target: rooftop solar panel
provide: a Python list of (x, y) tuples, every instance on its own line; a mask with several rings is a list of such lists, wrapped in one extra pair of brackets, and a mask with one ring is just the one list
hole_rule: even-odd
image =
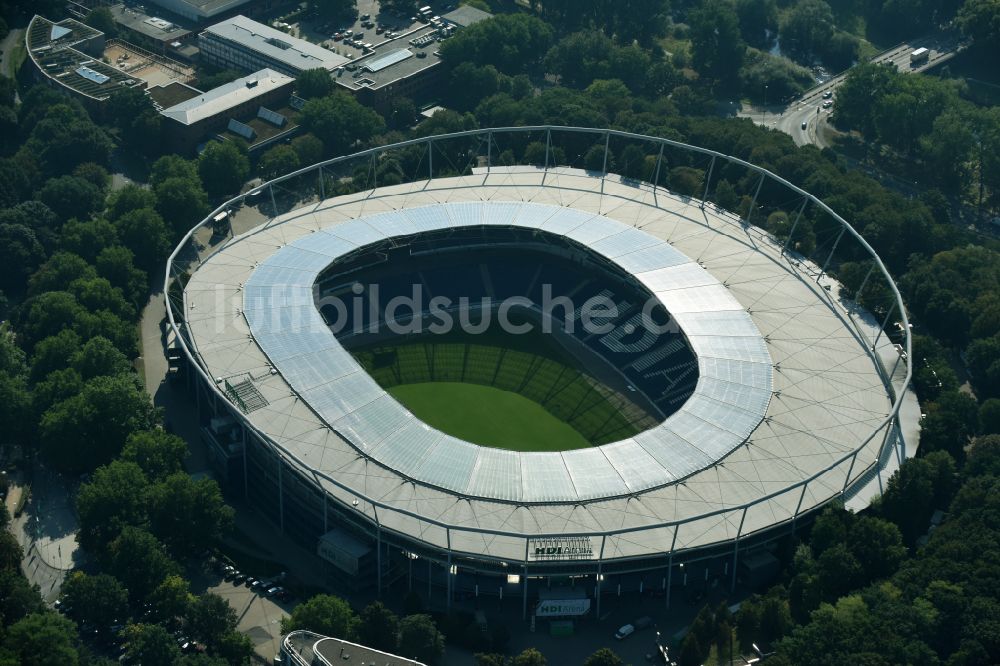
[(253, 140), (256, 136), (255, 130), (251, 127), (231, 117), (228, 124), (227, 129), (248, 140)]
[(283, 115), (261, 106), (258, 110), (257, 117), (279, 128), (284, 126), (287, 122), (287, 118)]

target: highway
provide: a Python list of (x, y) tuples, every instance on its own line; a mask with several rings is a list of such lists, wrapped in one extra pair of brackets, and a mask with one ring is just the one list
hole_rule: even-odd
[[(736, 115), (751, 118), (754, 122), (789, 134), (797, 145), (814, 144), (821, 148), (830, 146), (820, 129), (827, 121), (833, 108), (823, 109), (824, 93), (832, 92), (835, 103), (835, 90), (845, 79), (849, 69), (806, 91), (800, 98), (788, 105), (763, 108), (745, 108)], [(875, 56), (872, 61), (891, 64), (904, 73), (922, 72), (953, 57), (960, 51), (961, 43), (956, 34), (936, 34), (912, 40), (894, 47)], [(910, 53), (920, 47), (928, 48), (931, 54), (925, 63), (917, 67), (910, 67)]]

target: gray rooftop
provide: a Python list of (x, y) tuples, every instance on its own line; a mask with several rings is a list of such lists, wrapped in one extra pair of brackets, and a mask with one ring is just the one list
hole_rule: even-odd
[(253, 0), (150, 0), (152, 3), (179, 14), (195, 14), (204, 18), (209, 18), (225, 11), (247, 4)]
[[(410, 41), (436, 32), (436, 28), (429, 26), (422, 27), (397, 39), (386, 41), (374, 47), (373, 53), (353, 61), (358, 66), (358, 72), (339, 70), (334, 75), (335, 82), (351, 90), (365, 88), (378, 89), (440, 64), (440, 60), (435, 54), (439, 47), (439, 43), (435, 41), (423, 47), (413, 46)], [(358, 77), (353, 76), (359, 72)]]
[(215, 36), (243, 46), (278, 61), (297, 71), (318, 68), (323, 68), (329, 70), (348, 62), (347, 58), (304, 40), (292, 36), (264, 24), (251, 20), (241, 14), (206, 28), (202, 34)]
[(462, 28), (467, 27), (473, 24), (492, 17), (490, 13), (468, 5), (463, 5), (452, 11), (442, 15), (442, 18)]
[(148, 14), (120, 5), (113, 5), (110, 10), (116, 22), (148, 37), (154, 40), (166, 42), (180, 40), (191, 34), (189, 30), (172, 21)]
[(269, 69), (264, 69), (203, 93), (161, 111), (162, 115), (186, 125), (190, 125), (238, 106), (247, 101), (261, 96), (293, 81), (291, 77)]

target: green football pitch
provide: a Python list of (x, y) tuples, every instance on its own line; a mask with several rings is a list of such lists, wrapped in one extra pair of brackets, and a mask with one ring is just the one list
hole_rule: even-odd
[(572, 427), (549, 413), (538, 403), (512, 392), (484, 385), (450, 382), (430, 382), (395, 385), (386, 390), (426, 424), (451, 435), (480, 445), (519, 451), (558, 451), (590, 447), (588, 441)]

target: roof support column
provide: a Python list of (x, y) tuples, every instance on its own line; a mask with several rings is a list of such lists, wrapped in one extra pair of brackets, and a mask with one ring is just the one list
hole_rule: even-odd
[(272, 217), (277, 217), (277, 211), (276, 200), (274, 194), (274, 185), (270, 183), (269, 188), (269, 192), (272, 205)]
[(605, 182), (607, 174), (607, 169), (609, 150), (610, 132), (605, 132), (605, 144), (602, 170), (601, 183), (601, 188), (600, 192), (603, 196)]
[(842, 495), (845, 492), (850, 481), (851, 475), (855, 464), (857, 459), (858, 452), (857, 449), (851, 459), (851, 463), (848, 470), (841, 492)]
[(523, 570), (522, 601), (522, 620), (527, 620), (527, 607), (528, 585), (527, 580), (528, 572), (527, 565), (529, 550), (529, 543), (528, 539), (525, 539), (525, 552)]
[(877, 263), (873, 260), (870, 268), (857, 291), (856, 292), (853, 300), (857, 302), (866, 286), (868, 281), (873, 273)]
[(284, 535), (284, 503), (283, 480), (283, 463), (279, 454), (276, 458), (278, 482), (279, 502), (279, 522), (280, 530)]
[(805, 198), (798, 212), (784, 244), (781, 253), (783, 256), (787, 250), (804, 211), (809, 202), (809, 198)]
[(598, 570), (595, 590), (596, 602), (596, 612), (598, 620), (600, 620), (601, 612), (601, 591), (603, 579), (603, 556), (607, 535), (602, 535), (601, 547), (600, 549), (598, 563)]
[(246, 425), (241, 425), (242, 439), (242, 452), (243, 474), (243, 478), (244, 500), (246, 501), (248, 497), (247, 462), (247, 454), (248, 438)]
[(381, 525), (378, 516), (377, 508), (374, 505), (372, 506), (376, 523), (376, 531), (377, 553), (376, 561), (377, 571), (377, 597), (381, 599), (382, 589), (382, 550)]
[(794, 535), (796, 527), (797, 517), (801, 509), (801, 506), (804, 500), (807, 488), (807, 484), (803, 482), (802, 487), (802, 491), (799, 499), (794, 513), (792, 517), (792, 534)]
[(325, 200), (325, 185), (323, 175), (323, 168), (321, 164), (318, 168), (318, 182), (320, 197), (321, 201)]
[(755, 208), (757, 199), (765, 178), (764, 174), (762, 173), (756, 189), (746, 216), (744, 222), (746, 226), (750, 225), (753, 212)]
[(891, 306), (884, 320), (881, 325), (873, 342), (872, 350), (876, 352), (878, 342), (883, 332), (894, 312), (896, 307), (896, 302), (894, 301)]
[(488, 137), (487, 156), (487, 174), (491, 173), (492, 159), (493, 133), (492, 131), (489, 131), (487, 137)]
[(428, 181), (433, 180), (433, 137), (428, 137), (428, 152), (429, 174)]
[(731, 592), (735, 590), (737, 574), (738, 554), (739, 543), (748, 507), (744, 507), (734, 546), (733, 561), (733, 567), (731, 583)]
[(659, 178), (661, 169), (663, 153), (664, 153), (665, 144), (661, 142), (657, 158), (653, 177), (652, 181), (654, 198), (654, 205), (658, 206), (658, 198)]
[(709, 169), (706, 177), (705, 186), (702, 199), (700, 203), (700, 209), (704, 210), (706, 200), (709, 192), (711, 180), (713, 174), (715, 161), (717, 156), (713, 155), (711, 160)]
[(550, 161), (551, 139), (551, 128), (546, 130), (546, 145), (545, 160), (544, 167), (546, 171), (548, 170)]
[(841, 231), (838, 235), (834, 243), (826, 261), (825, 261), (817, 278), (817, 283), (825, 273), (828, 266), (833, 257), (841, 239), (846, 231), (846, 228), (842, 227)]
[(670, 607), (672, 582), (672, 575), (674, 552), (679, 528), (679, 524), (674, 525), (674, 531), (668, 559), (668, 568), (665, 599), (665, 606), (668, 611)]

